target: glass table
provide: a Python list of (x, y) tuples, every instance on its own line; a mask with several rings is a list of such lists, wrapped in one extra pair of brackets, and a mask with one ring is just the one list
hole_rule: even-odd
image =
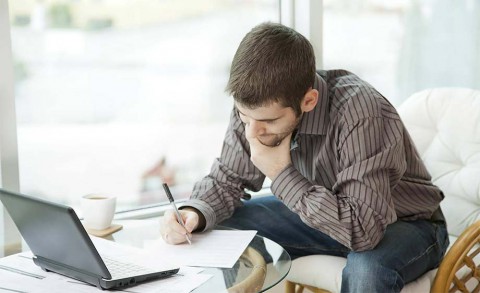
[[(291, 260), (289, 254), (279, 245), (272, 240), (256, 235), (233, 268), (205, 268), (204, 273), (214, 276), (192, 292), (199, 293), (232, 292), (263, 292), (271, 288), (280, 282), (289, 272), (291, 265)], [(127, 220), (115, 221), (115, 223), (123, 225), (123, 229), (115, 233), (104, 238), (120, 243), (136, 247), (143, 248), (148, 241), (160, 238), (159, 225), (159, 218), (152, 219), (132, 220)]]

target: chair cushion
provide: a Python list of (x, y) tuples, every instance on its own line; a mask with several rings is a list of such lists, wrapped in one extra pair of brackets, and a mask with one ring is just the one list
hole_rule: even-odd
[[(314, 255), (310, 256), (302, 257), (293, 261), (291, 270), (287, 278), (288, 280), (293, 282), (312, 286), (324, 289), (333, 293), (340, 292), (342, 275), (342, 271), (346, 263), (346, 258), (331, 256)], [(400, 293), (414, 293), (429, 292), (436, 273), (437, 269), (434, 269), (425, 274), (418, 279), (407, 284)]]
[[(292, 263), (292, 267), (286, 279), (293, 282), (316, 287), (329, 291), (333, 293), (340, 292), (342, 275), (342, 271), (346, 264), (346, 258), (333, 256), (321, 255), (312, 255), (295, 259)], [(416, 280), (409, 283), (402, 289), (401, 293), (415, 293), (430, 292), (431, 285), (435, 277), (437, 269), (435, 269), (428, 272)], [(450, 245), (458, 238), (450, 236)]]
[(346, 258), (326, 255), (311, 255), (309, 256), (301, 257), (294, 260), (289, 273), (287, 276), (287, 280), (297, 283), (308, 285), (316, 287), (333, 292), (340, 292), (341, 281), (342, 275), (342, 271), (346, 264)]

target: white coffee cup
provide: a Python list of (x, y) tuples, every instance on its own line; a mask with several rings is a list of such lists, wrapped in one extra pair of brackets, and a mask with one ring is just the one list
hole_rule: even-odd
[(108, 196), (96, 194), (89, 194), (81, 197), (81, 210), (82, 208), (84, 226), (91, 229), (98, 230), (103, 230), (109, 228), (111, 225), (115, 211), (116, 201), (116, 197), (112, 196)]

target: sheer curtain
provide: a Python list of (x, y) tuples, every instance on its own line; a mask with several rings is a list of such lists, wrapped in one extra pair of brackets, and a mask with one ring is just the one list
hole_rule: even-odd
[(407, 9), (405, 15), (405, 32), (399, 57), (398, 72), (398, 86), (399, 96), (405, 99), (414, 92), (427, 88), (436, 87), (457, 87), (480, 88), (480, 2), (473, 0), (450, 1), (444, 0), (421, 1), (414, 0)]

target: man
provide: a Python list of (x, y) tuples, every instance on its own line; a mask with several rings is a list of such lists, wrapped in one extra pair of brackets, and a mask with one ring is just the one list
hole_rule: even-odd
[[(264, 23), (252, 29), (243, 39), (233, 60), (227, 89), (234, 99), (234, 107), (220, 157), (214, 162), (210, 174), (195, 185), (191, 199), (182, 208), (181, 213), (188, 231), (178, 224), (172, 213), (166, 213), (161, 227), (163, 239), (172, 244), (184, 242), (186, 233), (211, 229), (216, 223), (240, 229), (256, 229), (259, 234), (280, 243), (293, 258), (313, 254), (327, 254), (347, 257), (347, 265), (343, 271), (342, 292), (399, 292), (404, 285), (439, 265), (448, 244), (446, 225), (438, 203), (444, 198), (442, 193), (433, 183), (396, 111), (390, 103), (370, 85), (351, 73), (343, 70), (315, 71), (315, 60), (311, 44), (299, 33), (280, 24)], [(259, 191), (266, 176), (270, 179), (273, 196), (241, 202), (241, 198), (248, 199), (245, 189)]]

